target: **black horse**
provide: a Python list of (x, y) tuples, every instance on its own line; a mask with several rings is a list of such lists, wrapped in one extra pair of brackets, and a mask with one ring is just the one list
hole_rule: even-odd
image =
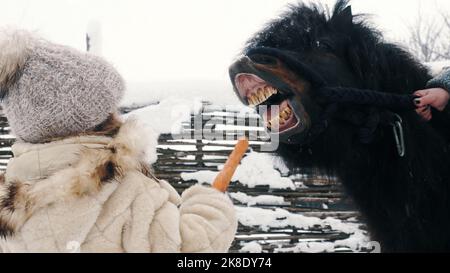
[[(330, 15), (320, 6), (300, 4), (291, 6), (288, 12), (268, 25), (248, 41), (242, 56), (230, 68), (230, 76), (236, 93), (245, 104), (264, 105), (269, 109), (261, 112), (270, 133), (278, 135), (281, 142), (277, 151), (290, 167), (317, 167), (339, 178), (360, 209), (368, 225), (371, 238), (380, 242), (383, 251), (450, 251), (450, 153), (448, 148), (450, 132), (450, 117), (447, 109), (442, 112), (433, 112), (432, 122), (423, 122), (414, 110), (411, 93), (415, 90), (423, 89), (430, 78), (429, 71), (399, 46), (384, 41), (380, 33), (369, 26), (363, 16), (353, 15), (347, 1), (339, 0)], [(279, 110), (271, 111), (273, 105), (279, 105)]]

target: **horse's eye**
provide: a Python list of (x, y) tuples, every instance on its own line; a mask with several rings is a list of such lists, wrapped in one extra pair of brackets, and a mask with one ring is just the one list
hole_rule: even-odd
[(248, 56), (252, 61), (259, 64), (268, 65), (276, 65), (277, 63), (277, 62), (276, 58), (267, 55), (263, 55), (255, 54), (255, 55)]

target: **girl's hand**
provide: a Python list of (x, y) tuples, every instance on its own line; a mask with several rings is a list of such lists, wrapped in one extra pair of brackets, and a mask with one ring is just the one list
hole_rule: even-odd
[(429, 88), (431, 89), (419, 90), (413, 94), (419, 97), (415, 101), (417, 107), (416, 112), (423, 118), (428, 121), (432, 118), (431, 110), (430, 106), (440, 111), (444, 110), (447, 105), (450, 98), (450, 94), (445, 90), (441, 88)]

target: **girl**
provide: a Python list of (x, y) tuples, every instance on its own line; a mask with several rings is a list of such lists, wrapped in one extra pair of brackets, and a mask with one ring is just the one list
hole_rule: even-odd
[(180, 196), (167, 182), (156, 179), (145, 161), (146, 143), (153, 136), (145, 134), (134, 120), (120, 121), (117, 114), (118, 103), (124, 92), (124, 82), (116, 70), (101, 58), (48, 42), (23, 31), (2, 30), (0, 34), (0, 93), (3, 108), (17, 141), (12, 147), (14, 157), (9, 162), (6, 171), (0, 180), (0, 252), (226, 252), (232, 243), (237, 226), (235, 211), (232, 203), (226, 195), (212, 188), (198, 185), (188, 189)]

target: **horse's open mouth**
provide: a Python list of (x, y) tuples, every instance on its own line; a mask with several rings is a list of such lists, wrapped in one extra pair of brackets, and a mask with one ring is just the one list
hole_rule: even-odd
[(281, 133), (299, 125), (300, 121), (293, 110), (293, 108), (288, 99), (289, 97), (289, 93), (274, 86), (256, 75), (248, 73), (240, 73), (235, 76), (235, 85), (241, 99), (249, 105), (249, 106), (256, 107), (258, 112), (263, 118), (266, 127), (271, 131)]

